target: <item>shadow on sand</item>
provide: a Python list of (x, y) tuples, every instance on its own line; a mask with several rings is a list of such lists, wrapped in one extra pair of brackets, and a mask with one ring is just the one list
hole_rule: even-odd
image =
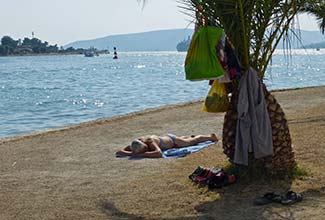
[(254, 198), (264, 195), (267, 192), (275, 192), (283, 194), (291, 188), (291, 181), (265, 182), (266, 181), (253, 182), (249, 184), (239, 183), (220, 189), (214, 191), (220, 195), (220, 199), (214, 201), (204, 202), (193, 208), (200, 214), (189, 216), (172, 216), (168, 214), (160, 217), (147, 217), (130, 214), (117, 209), (113, 202), (106, 201), (102, 201), (100, 205), (102, 210), (107, 216), (108, 219), (125, 220), (123, 219), (138, 220), (149, 220), (153, 219), (160, 220), (215, 220), (219, 219), (224, 220), (230, 219), (234, 220), (253, 219), (265, 220), (270, 219), (284, 219), (288, 220), (297, 218), (297, 213), (299, 217), (304, 208), (305, 209), (316, 207), (321, 207), (325, 202), (325, 187), (318, 189), (314, 189), (303, 192), (301, 192), (304, 197), (302, 202), (288, 206), (275, 203), (271, 203), (263, 206), (257, 206), (253, 204)]

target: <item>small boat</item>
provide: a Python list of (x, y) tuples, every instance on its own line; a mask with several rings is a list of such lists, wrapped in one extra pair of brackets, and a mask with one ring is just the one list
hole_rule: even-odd
[(96, 54), (92, 51), (86, 51), (84, 54), (85, 57), (94, 57), (95, 55)]
[(88, 48), (90, 49), (85, 50), (84, 55), (86, 57), (90, 57), (99, 56), (99, 53), (97, 49), (93, 47)]
[(320, 51), (320, 48), (316, 48), (316, 51)]
[(187, 39), (185, 39), (177, 44), (176, 48), (178, 52), (184, 52), (188, 51), (189, 46), (191, 42), (191, 39), (189, 35)]

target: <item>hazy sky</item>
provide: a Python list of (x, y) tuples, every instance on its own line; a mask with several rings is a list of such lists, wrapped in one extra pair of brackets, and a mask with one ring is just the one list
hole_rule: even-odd
[[(62, 45), (78, 40), (91, 39), (116, 34), (134, 33), (154, 30), (180, 28), (186, 28), (189, 24), (189, 17), (181, 12), (177, 6), (180, 4), (173, 0), (149, 0), (143, 9), (136, 0), (0, 0), (1, 9), (0, 18), (0, 36), (8, 35), (16, 39), (26, 37), (30, 37), (33, 30), (36, 37), (44, 41), (48, 41), (52, 44), (56, 43)], [(310, 16), (302, 16), (300, 20), (301, 29), (308, 30), (317, 30), (317, 26)]]

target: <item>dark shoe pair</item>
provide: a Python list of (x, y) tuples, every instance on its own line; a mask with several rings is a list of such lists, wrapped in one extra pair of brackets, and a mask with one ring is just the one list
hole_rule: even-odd
[(265, 194), (261, 197), (259, 197), (254, 200), (254, 204), (257, 205), (264, 205), (275, 202), (275, 203), (279, 203), (285, 205), (290, 205), (303, 200), (303, 198), (302, 194), (294, 192), (295, 191), (289, 191), (283, 196), (273, 192), (270, 192)]
[(303, 198), (302, 194), (294, 192), (295, 191), (288, 191), (285, 196), (284, 195), (281, 201), (281, 204), (286, 205), (290, 205), (303, 200)]

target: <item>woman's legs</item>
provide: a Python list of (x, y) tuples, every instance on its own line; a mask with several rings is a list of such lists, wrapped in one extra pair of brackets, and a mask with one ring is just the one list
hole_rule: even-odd
[(190, 136), (186, 136), (176, 137), (175, 143), (176, 143), (178, 147), (183, 147), (195, 145), (198, 143), (208, 141), (218, 141), (218, 139), (216, 135), (214, 134), (210, 134), (212, 135), (204, 135)]

